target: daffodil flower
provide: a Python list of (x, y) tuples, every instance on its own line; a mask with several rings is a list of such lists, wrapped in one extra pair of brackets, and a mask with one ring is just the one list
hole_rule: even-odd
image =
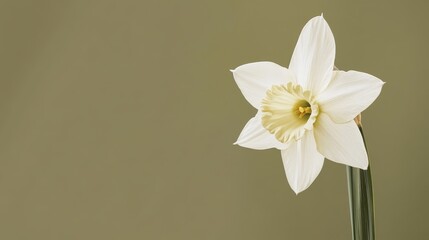
[(367, 169), (368, 159), (362, 137), (356, 124), (353, 120), (377, 98), (384, 83), (379, 79), (366, 73), (355, 71), (344, 71), (334, 70), (335, 46), (334, 38), (331, 30), (322, 15), (310, 20), (303, 28), (294, 51), (288, 69), (272, 62), (259, 62), (242, 65), (232, 71), (235, 80), (246, 100), (258, 110), (255, 116), (248, 121), (235, 144), (248, 148), (259, 150), (273, 148), (281, 149), (281, 155), (288, 182), (296, 194), (308, 188), (321, 171), (325, 158), (335, 162), (362, 169)]

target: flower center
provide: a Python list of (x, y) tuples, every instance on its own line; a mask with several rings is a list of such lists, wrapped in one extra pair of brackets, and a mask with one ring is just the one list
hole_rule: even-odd
[(295, 111), (298, 115), (299, 119), (300, 118), (306, 117), (304, 118), (308, 119), (312, 112), (311, 107), (311, 106), (308, 102), (304, 101), (304, 103), (301, 103), (297, 104), (296, 111)]
[(265, 97), (262, 101), (261, 107), (262, 115), (262, 124), (271, 134), (275, 135), (276, 139), (284, 143), (292, 139), (297, 140), (303, 136), (306, 130), (311, 130), (319, 112), (318, 106), (310, 90), (304, 90), (301, 86), (290, 82), (290, 83), (283, 85), (276, 85), (267, 91)]

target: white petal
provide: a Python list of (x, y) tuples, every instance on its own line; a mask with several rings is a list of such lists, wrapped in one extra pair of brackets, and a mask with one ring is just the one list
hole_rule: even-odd
[(324, 112), (326, 112), (335, 122), (340, 123), (347, 122), (355, 118), (360, 113), (366, 109), (378, 96), (384, 83), (379, 79), (371, 75), (362, 72), (352, 71), (345, 72), (343, 71), (335, 71), (333, 78), (327, 89), (318, 96), (317, 100)]
[(266, 91), (274, 85), (278, 85), (285, 84), (291, 81), (295, 82), (294, 81), (294, 77), (292, 73), (286, 68), (274, 63), (270, 62), (256, 62), (239, 66), (239, 67), (232, 71), (234, 78), (243, 95), (250, 104), (256, 108), (259, 109), (262, 100), (265, 96)]
[(318, 175), (322, 169), (324, 158), (321, 154), (317, 152), (314, 136), (312, 131), (307, 131), (303, 138), (297, 141), (292, 141), (287, 149), (281, 151), (282, 158), (288, 182), (296, 194), (303, 191), (308, 188)]
[(362, 169), (367, 169), (368, 163), (368, 159), (363, 140), (357, 125), (354, 121), (339, 124), (332, 121), (327, 114), (323, 113), (319, 115), (314, 128), (314, 133), (318, 151), (328, 159), (333, 161), (339, 163)]
[(237, 141), (234, 143), (243, 147), (259, 150), (269, 149), (270, 148), (285, 149), (288, 145), (280, 142), (262, 126), (261, 119), (262, 113), (258, 112), (255, 117), (249, 120), (243, 129)]
[(335, 41), (331, 30), (328, 24), (321, 15), (310, 20), (304, 27), (301, 33), (292, 56), (289, 69), (295, 73), (297, 79), (297, 83), (310, 90), (316, 95), (325, 89), (331, 79), (335, 56)]

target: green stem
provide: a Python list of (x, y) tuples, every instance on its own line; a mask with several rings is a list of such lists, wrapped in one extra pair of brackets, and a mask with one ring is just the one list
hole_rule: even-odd
[[(375, 240), (375, 230), (373, 197), (371, 173), (369, 164), (367, 170), (363, 170), (347, 166), (348, 189), (352, 232), (353, 240)], [(361, 126), (358, 127), (362, 135), (366, 147), (363, 131)]]

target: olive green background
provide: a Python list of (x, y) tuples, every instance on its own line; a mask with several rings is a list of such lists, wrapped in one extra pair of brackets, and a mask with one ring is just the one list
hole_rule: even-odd
[(0, 6), (0, 239), (199, 239), (294, 239), (351, 239), (345, 166), (326, 161), (320, 175), (309, 189), (296, 196), (287, 183), (278, 150), (255, 151), (232, 145), (247, 121), (256, 112), (242, 96), (228, 70), (246, 63), (265, 60), (287, 66), (302, 27), (311, 18), (323, 12), (334, 33), (337, 45), (336, 65), (343, 70), (353, 69), (370, 73), (387, 82), (379, 98), (363, 115), (364, 127), (368, 143), (375, 190), (377, 237), (385, 240), (424, 239), (429, 235), (428, 218), (429, 213), (427, 140), (429, 136), (427, 121), (429, 30), (427, 15), (429, 5), (424, 1), (198, 1), (46, 1), (1, 1)]

